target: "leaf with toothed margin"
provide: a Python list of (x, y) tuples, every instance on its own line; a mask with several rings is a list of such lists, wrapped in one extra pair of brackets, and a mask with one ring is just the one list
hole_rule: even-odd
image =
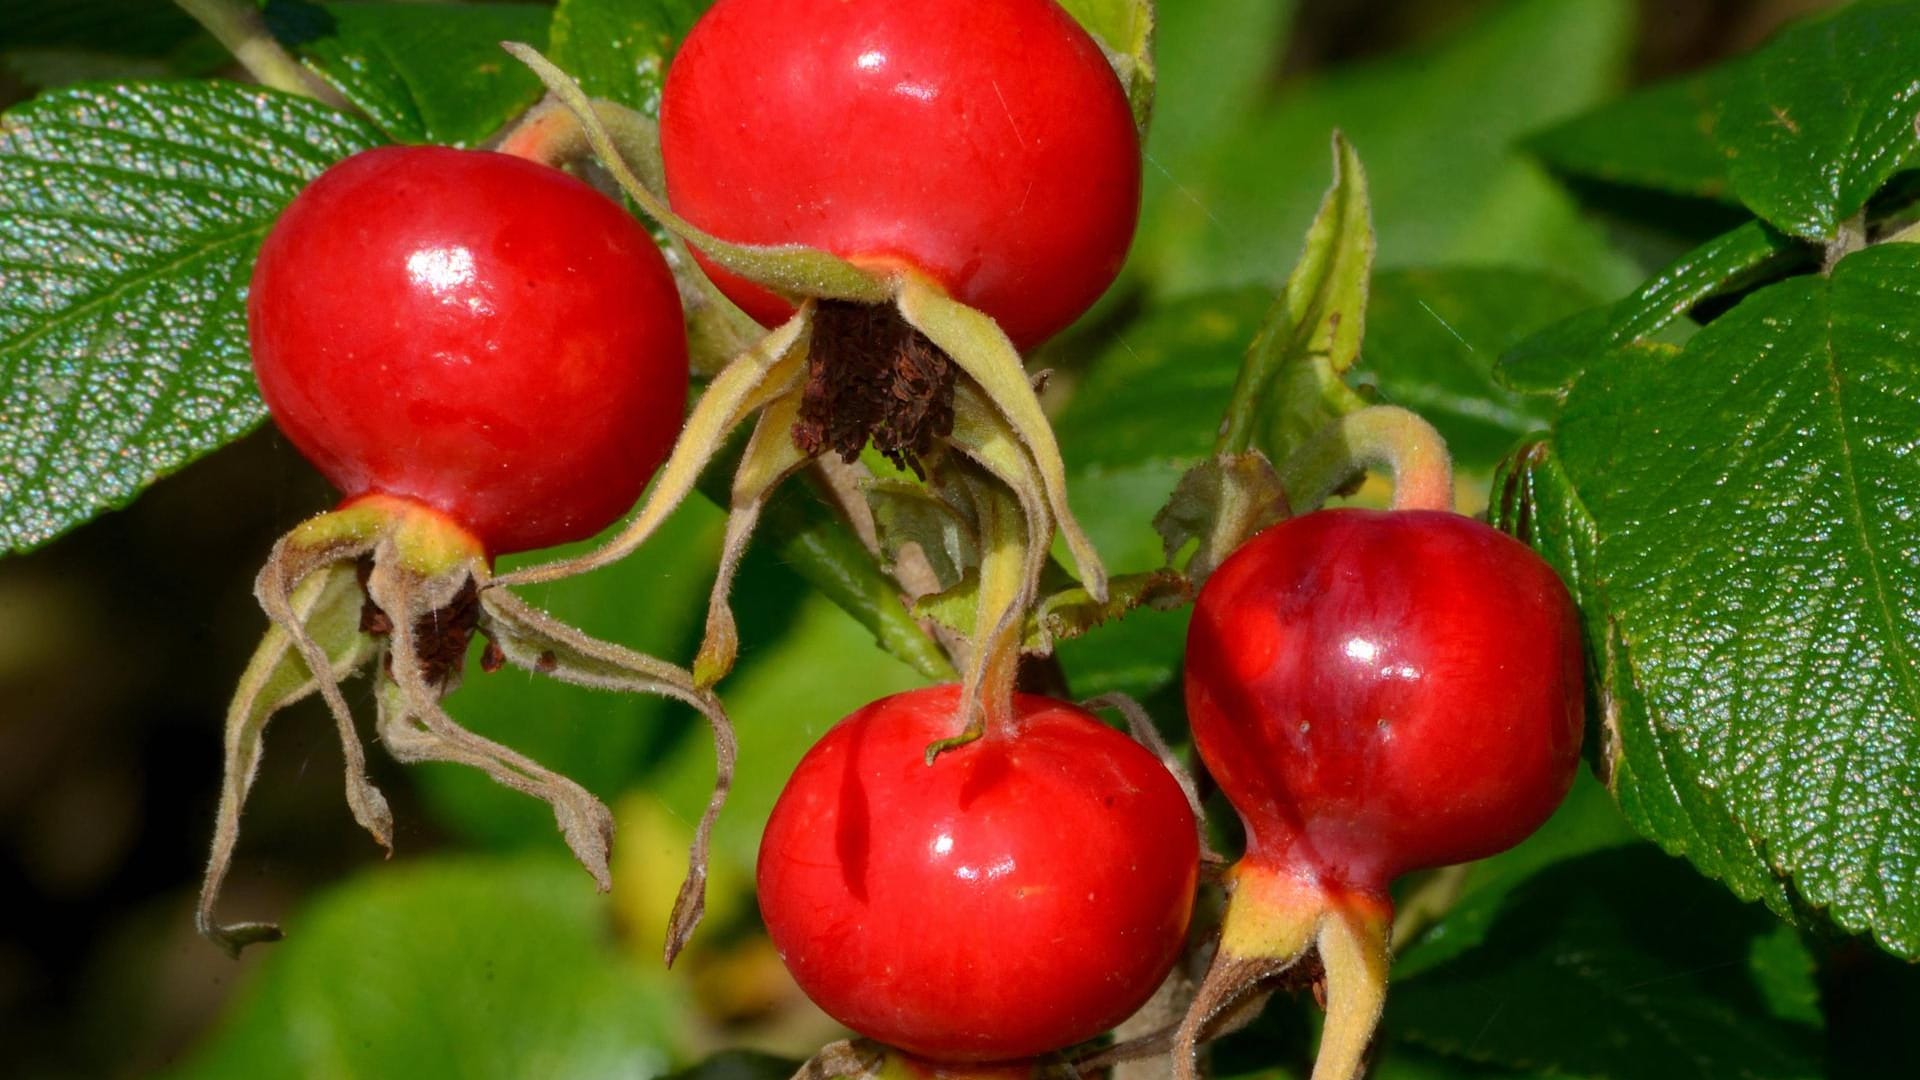
[(264, 14), (268, 29), (396, 142), (478, 146), (539, 98), (539, 82), (499, 49), (501, 40), (539, 40), (550, 18), (546, 7), (528, 4), (464, 5), (457, 13), (445, 5), (412, 3), (309, 3), (304, 0), (270, 0)]
[(365, 122), (292, 96), (218, 81), (76, 87), (50, 93), (0, 115), (0, 553), (27, 550), (107, 509), (123, 505), (153, 481), (247, 432), (264, 418), (246, 347), (244, 296), (254, 254), (274, 218), (299, 189), (336, 160), (382, 141)]
[(1734, 890), (1793, 918), (1815, 912), (1901, 956), (1920, 956), (1920, 664), (1912, 648), (1920, 626), (1920, 529), (1914, 513), (1916, 431), (1920, 431), (1920, 370), (1911, 343), (1920, 333), (1920, 244), (1883, 244), (1843, 259), (1828, 277), (1799, 277), (1761, 289), (1691, 339), (1683, 351), (1644, 348), (1622, 352), (1573, 383), (1551, 441), (1527, 454), (1499, 492), (1500, 519), (1528, 535), (1566, 574), (1583, 608), (1602, 721), (1601, 761), (1632, 825)]

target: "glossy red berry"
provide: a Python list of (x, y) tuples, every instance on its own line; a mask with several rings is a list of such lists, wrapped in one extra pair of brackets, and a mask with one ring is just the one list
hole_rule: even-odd
[(759, 903), (773, 941), (803, 990), (830, 1015), (866, 1036), (930, 1059), (991, 1062), (1035, 1055), (1090, 1038), (1124, 1019), (1150, 996), (1182, 949), (1197, 876), (1196, 824), (1178, 785), (1155, 756), (1072, 705), (1041, 697), (1016, 695), (1014, 722), (926, 763), (928, 743), (953, 735), (959, 688), (941, 686), (888, 697), (859, 710), (834, 727), (802, 760), (778, 800), (764, 835), (758, 865)]
[(1473, 519), (1437, 511), (1380, 512), (1344, 509), (1315, 512), (1271, 527), (1242, 547), (1210, 578), (1197, 601), (1186, 653), (1186, 696), (1197, 749), (1248, 827), (1250, 864), (1279, 867), (1373, 895), (1403, 871), (1482, 858), (1516, 844), (1549, 817), (1572, 783), (1583, 730), (1582, 656), (1573, 606), (1556, 574), (1525, 545)]
[(592, 535), (629, 509), (671, 446), (684, 407), (688, 376), (684, 327), (674, 281), (645, 230), (611, 200), (559, 170), (508, 155), (433, 147), (388, 147), (363, 152), (329, 169), (295, 198), (267, 236), (254, 272), (248, 307), (255, 370), (270, 411), (288, 438), (348, 497), (376, 493), (410, 498), (442, 511), (479, 537), (491, 554), (533, 549)]
[[(685, 218), (725, 240), (758, 245), (804, 244), (876, 267), (910, 266), (997, 320), (1016, 344), (1028, 348), (1063, 328), (1088, 308), (1116, 277), (1134, 232), (1140, 195), (1140, 149), (1129, 103), (1099, 45), (1052, 0), (718, 0), (693, 28), (670, 68), (662, 99), (662, 144), (670, 202)], [(755, 317), (771, 325), (791, 313), (777, 296), (708, 264), (720, 288)]]

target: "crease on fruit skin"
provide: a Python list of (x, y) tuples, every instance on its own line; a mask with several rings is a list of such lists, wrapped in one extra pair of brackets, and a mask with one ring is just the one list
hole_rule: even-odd
[[(574, 116), (596, 154), (624, 189), (655, 221), (736, 274), (822, 299), (892, 304), (908, 324), (924, 334), (956, 363), (1016, 443), (1024, 460), (1013, 462), (998, 448), (999, 430), (985, 443), (952, 439), (957, 450), (989, 465), (1018, 500), (1025, 523), (1023, 582), (1006, 613), (982, 619), (982, 632), (994, 645), (970, 658), (968, 681), (982, 691), (974, 700), (987, 715), (1002, 714), (1019, 654), (1021, 621), (1033, 605), (1053, 533), (1064, 537), (1086, 589), (1099, 603), (1107, 600), (1107, 572), (1066, 500), (1064, 461), (1018, 351), (992, 318), (949, 297), (939, 285), (888, 257), (847, 259), (795, 245), (764, 247), (723, 243), (676, 215), (630, 168), (592, 103), (572, 79), (530, 47), (509, 42), (504, 48), (528, 65)], [(803, 299), (794, 316), (728, 364), (703, 393), (646, 500), (618, 535), (595, 553), (503, 574), (492, 584), (512, 586), (553, 580), (603, 567), (633, 552), (682, 498), (728, 434), (756, 411), (782, 411), (799, 392), (812, 321), (813, 304)], [(725, 587), (717, 583), (709, 606), (708, 633), (696, 665), (700, 686), (711, 686), (728, 672), (738, 645), (730, 640), (731, 615), (724, 610)], [(774, 481), (737, 476), (729, 544), (742, 546)], [(962, 733), (973, 730), (982, 713), (971, 703), (958, 721)]]

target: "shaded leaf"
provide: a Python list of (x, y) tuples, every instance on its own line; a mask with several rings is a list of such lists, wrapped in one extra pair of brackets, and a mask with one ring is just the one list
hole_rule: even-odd
[(31, 548), (105, 509), (122, 505), (151, 482), (246, 432), (263, 418), (247, 351), (243, 298), (254, 254), (272, 220), (300, 188), (335, 160), (381, 141), (372, 127), (327, 108), (276, 92), (213, 82), (70, 88), (45, 95), (0, 116), (0, 552)]
[(1554, 126), (1526, 140), (1525, 147), (1559, 172), (1602, 181), (1644, 187), (1692, 197), (1731, 199), (1725, 158), (1713, 138), (1720, 87), (1716, 76), (1706, 75), (1663, 83), (1636, 92)]
[(1381, 401), (1412, 409), (1435, 426), (1446, 439), (1460, 469), (1489, 470), (1522, 436), (1545, 428), (1552, 416), (1551, 402), (1507, 390), (1493, 378), (1494, 361), (1508, 348), (1531, 331), (1592, 305), (1593, 297), (1584, 290), (1554, 276), (1531, 271), (1443, 267), (1431, 270), (1388, 271), (1374, 277), (1367, 347), (1352, 375), (1353, 381), (1373, 387)]
[(1555, 865), (1507, 893), (1468, 898), (1455, 914), (1489, 922), (1483, 946), (1395, 985), (1389, 1011), (1394, 1036), (1475, 1062), (1598, 1078), (1770, 1078), (1808, 1080), (1823, 1076), (1820, 1027), (1774, 1009), (1769, 982), (1789, 975), (1779, 956), (1783, 943), (1798, 971), (1796, 993), (1812, 994), (1811, 961), (1802, 947), (1760, 908), (1743, 906), (1655, 850), (1638, 845), (1595, 853)]
[(608, 99), (656, 117), (667, 65), (677, 45), (708, 5), (707, 0), (563, 0), (554, 8), (550, 32), (550, 59), (574, 76), (588, 96)]
[(1515, 0), (1420, 53), (1334, 71), (1266, 102), (1213, 148), (1205, 168), (1180, 180), (1180, 196), (1168, 200), (1163, 218), (1139, 239), (1137, 261), (1159, 293), (1184, 293), (1283, 278), (1325, 180), (1320, 154), (1329, 130), (1343, 130), (1368, 164), (1381, 267), (1495, 262), (1543, 269), (1605, 294), (1629, 288), (1638, 275), (1541, 169), (1512, 145), (1519, 136), (1597, 102), (1622, 77), (1632, 21), (1631, 6), (1621, 0)]
[(308, 3), (303, 0), (269, 0), (265, 19), (274, 35), (333, 84), (396, 142), (475, 146), (494, 134), (540, 96), (539, 81), (500, 49), (500, 41), (543, 41), (550, 15), (545, 7), (531, 4), (448, 5), (412, 3)]
[(572, 864), (541, 858), (440, 860), (384, 869), (326, 893), (295, 919), (287, 942), (274, 947), (241, 1001), (208, 1047), (176, 1076), (195, 1078), (282, 1076), (437, 1076), (488, 1077), (650, 1075), (664, 1071), (686, 1022), (661, 984), (625, 962), (606, 945), (607, 904)]
[(1562, 319), (1511, 346), (1494, 371), (1500, 382), (1521, 390), (1556, 391), (1564, 389), (1580, 373), (1616, 349), (1658, 336), (1683, 339), (1693, 328), (1680, 319), (1704, 300), (1739, 291), (1811, 260), (1814, 250), (1764, 223), (1752, 220), (1687, 252), (1620, 301)]

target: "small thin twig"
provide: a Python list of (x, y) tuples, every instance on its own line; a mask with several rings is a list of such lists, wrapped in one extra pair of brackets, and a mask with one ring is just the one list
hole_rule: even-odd
[(330, 84), (306, 68), (282, 47), (269, 31), (258, 7), (242, 0), (176, 0), (177, 5), (210, 33), (259, 83), (270, 88), (310, 98), (338, 109), (352, 110), (350, 102)]

